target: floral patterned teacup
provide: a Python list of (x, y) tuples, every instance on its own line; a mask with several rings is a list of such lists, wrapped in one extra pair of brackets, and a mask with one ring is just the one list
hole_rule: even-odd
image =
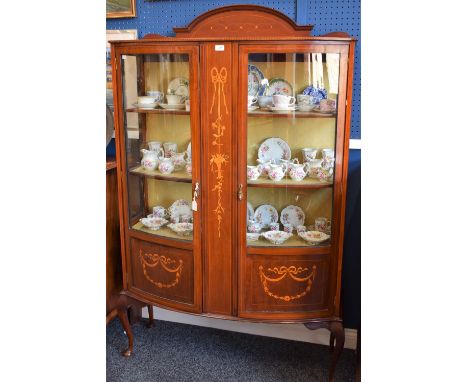
[(153, 213), (154, 217), (165, 218), (167, 214), (167, 212), (165, 208), (161, 206), (156, 206), (154, 207), (153, 208)]
[(302, 232), (306, 232), (307, 229), (305, 225), (299, 225), (296, 227), (297, 231), (298, 234)]
[(190, 223), (191, 221), (191, 215), (189, 214), (184, 214), (180, 216), (180, 221), (183, 223)]
[(275, 222), (273, 222), (269, 224), (270, 230), (273, 231), (279, 231), (279, 227), (280, 227), (279, 223)]
[(303, 161), (306, 162), (316, 159), (317, 153), (318, 153), (318, 149), (314, 148), (303, 148), (302, 151), (303, 157)]
[(171, 215), (170, 218), (170, 222), (174, 224), (179, 223), (180, 219), (179, 215)]
[(331, 230), (331, 222), (325, 217), (320, 217), (315, 219), (315, 229), (316, 231), (325, 232), (325, 233)]
[(249, 165), (248, 167), (247, 165), (247, 176), (248, 180), (257, 180), (261, 174), (262, 172), (262, 165), (253, 166)]
[(283, 224), (283, 228), (284, 232), (290, 233), (294, 232), (293, 231), (294, 226), (291, 224)]
[(309, 168), (309, 166), (307, 162), (303, 164), (291, 164), (290, 169), (288, 173), (291, 179), (295, 181), (300, 181), (304, 179), (308, 172)]
[(300, 161), (296, 158), (292, 159), (280, 159), (280, 164), (282, 165), (283, 169), (286, 173), (290, 170), (292, 164), (296, 163), (297, 165), (299, 162)]
[(268, 171), (268, 175), (271, 180), (276, 181), (281, 181), (283, 178), (285, 174), (285, 172), (283, 169), (282, 165), (271, 164), (269, 169)]
[(261, 167), (261, 175), (263, 175), (267, 176), (268, 174), (269, 169), (271, 164), (271, 160), (267, 160), (257, 159), (257, 161)]
[(334, 159), (334, 155), (335, 153), (334, 149), (328, 148), (324, 148), (326, 149), (322, 149), (322, 157), (325, 161), (326, 160)]
[(163, 145), (164, 149), (164, 153), (166, 158), (170, 158), (173, 154), (177, 152), (177, 144), (172, 142), (164, 142)]
[(187, 154), (186, 151), (179, 153), (173, 153), (171, 157), (171, 159), (174, 165), (174, 169), (175, 171), (179, 171), (183, 169), (185, 167), (186, 163), (185, 158)]
[(248, 224), (248, 231), (252, 233), (258, 233), (260, 232), (262, 228), (262, 224), (252, 220), (250, 220)]
[(171, 158), (162, 158), (158, 168), (161, 173), (164, 174), (171, 174), (174, 169), (174, 165)]

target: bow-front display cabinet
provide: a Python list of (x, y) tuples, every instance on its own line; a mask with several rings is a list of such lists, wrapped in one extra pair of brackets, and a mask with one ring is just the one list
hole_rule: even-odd
[(258, 6), (240, 5), (220, 8), (201, 15), (184, 28), (174, 28), (175, 38), (149, 34), (141, 40), (112, 42), (116, 135), (117, 141), (124, 294), (141, 302), (183, 312), (225, 319), (278, 323), (304, 323), (309, 329), (330, 328), (333, 353), (330, 378), (344, 343), (344, 335), (340, 312), (340, 292), (353, 65), (355, 40), (341, 31), (318, 37), (311, 37), (312, 26), (299, 26), (278, 11)]

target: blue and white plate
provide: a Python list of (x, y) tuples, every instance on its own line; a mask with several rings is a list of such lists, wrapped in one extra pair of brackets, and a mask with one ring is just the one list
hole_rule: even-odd
[(254, 65), (248, 64), (248, 95), (253, 96), (259, 96), (263, 95), (264, 91), (264, 88), (261, 84), (261, 80), (264, 79), (264, 75), (260, 69)]

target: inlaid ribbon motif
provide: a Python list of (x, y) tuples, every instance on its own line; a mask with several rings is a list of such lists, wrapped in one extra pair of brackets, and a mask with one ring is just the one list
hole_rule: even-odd
[[(178, 284), (181, 274), (183, 266), (183, 261), (179, 259), (178, 264), (174, 269), (173, 265), (178, 263), (174, 260), (165, 256), (157, 254), (143, 254), (141, 250), (140, 251), (139, 258), (142, 265), (144, 275), (147, 280), (159, 288), (170, 288)], [(171, 273), (175, 273), (175, 278), (173, 282), (169, 283), (162, 283), (158, 281), (153, 280), (148, 273), (147, 268), (155, 268), (159, 265), (167, 272)]]
[(218, 72), (218, 67), (213, 67), (211, 70), (211, 78), (214, 88), (212, 103), (210, 111), (210, 114), (213, 114), (213, 109), (216, 103), (217, 105), (217, 109), (216, 120), (210, 125), (214, 131), (213, 134), (214, 139), (211, 144), (217, 147), (217, 152), (211, 155), (210, 160), (211, 171), (216, 177), (216, 183), (212, 190), (217, 193), (217, 203), (216, 207), (213, 211), (216, 216), (218, 224), (218, 237), (221, 237), (221, 224), (223, 216), (225, 210), (222, 204), (223, 180), (224, 182), (223, 168), (228, 162), (229, 156), (222, 151), (222, 139), (226, 128), (223, 124), (222, 103), (223, 102), (225, 113), (227, 116), (228, 112), (225, 95), (225, 91), (224, 87), (227, 81), (227, 72), (226, 67), (222, 67)]
[[(284, 266), (271, 268), (268, 268), (268, 272), (276, 276), (269, 276), (265, 275), (263, 266), (259, 265), (259, 274), (265, 293), (271, 297), (288, 302), (301, 298), (307, 294), (311, 290), (312, 284), (316, 274), (316, 266), (312, 266), (312, 272), (307, 276), (300, 277), (301, 275), (308, 271), (308, 268), (297, 267), (293, 266), (288, 267)], [(292, 279), (298, 282), (308, 282), (305, 290), (298, 294), (293, 296), (285, 295), (287, 296), (280, 296), (270, 291), (268, 284), (268, 282), (277, 283), (284, 279), (287, 275)]]

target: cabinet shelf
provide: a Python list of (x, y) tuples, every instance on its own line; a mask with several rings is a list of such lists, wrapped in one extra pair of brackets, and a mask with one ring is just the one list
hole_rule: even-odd
[(182, 170), (183, 171), (175, 171), (170, 174), (162, 174), (156, 170), (146, 170), (141, 166), (136, 166), (138, 167), (131, 168), (130, 171), (131, 174), (162, 180), (172, 181), (177, 182), (192, 183), (192, 179), (191, 175)]
[(276, 248), (297, 247), (307, 247), (311, 248), (324, 247), (330, 246), (330, 239), (324, 242), (319, 245), (311, 245), (306, 242), (302, 239), (295, 233), (290, 238), (283, 243), (278, 245), (279, 244), (274, 244), (268, 241), (262, 237), (255, 241), (247, 241), (247, 246), (250, 247), (257, 247), (255, 248), (262, 247)]
[(162, 114), (183, 115), (190, 115), (190, 111), (182, 110), (178, 110), (158, 109), (149, 109), (131, 108), (127, 108), (126, 111), (129, 112), (143, 113), (150, 114)]
[(301, 181), (295, 181), (291, 179), (284, 178), (280, 181), (276, 182), (271, 180), (267, 178), (260, 178), (254, 181), (252, 180), (247, 181), (248, 187), (273, 188), (300, 188), (319, 189), (333, 187), (333, 182), (322, 182), (316, 179), (306, 178)]
[(163, 227), (158, 230), (152, 230), (145, 227), (141, 222), (138, 222), (132, 226), (132, 229), (143, 232), (153, 234), (151, 235), (159, 236), (167, 238), (175, 239), (183, 241), (193, 241), (193, 235), (186, 236), (182, 236), (178, 235), (170, 229), (166, 227)]
[(336, 118), (336, 113), (330, 114), (324, 114), (316, 112), (304, 112), (296, 111), (281, 113), (272, 112), (268, 111), (258, 111), (254, 111), (248, 112), (248, 117), (257, 117), (288, 118)]

